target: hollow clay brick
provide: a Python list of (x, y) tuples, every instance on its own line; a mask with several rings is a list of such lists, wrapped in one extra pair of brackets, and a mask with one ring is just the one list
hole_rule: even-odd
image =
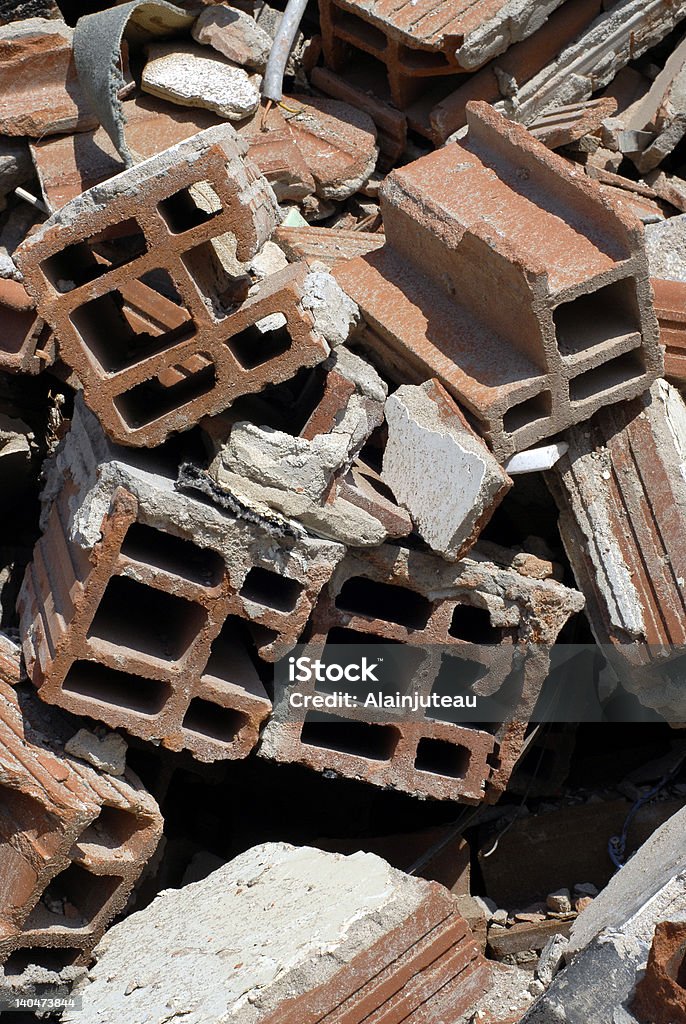
[(245, 757), (256, 744), (259, 728), (272, 708), (263, 681), (269, 662), (298, 640), (316, 597), (345, 551), (341, 545), (275, 532), (249, 512), (244, 520), (175, 489), (166, 462), (143, 466), (127, 460), (127, 451), (109, 445), (92, 415), (78, 401), (70, 433), (47, 482), (42, 534), (27, 570), (19, 600), (27, 672), (44, 700), (176, 750), (187, 749), (201, 761)]
[[(305, 269), (293, 266), (267, 278), (245, 302), (246, 281), (240, 266), (254, 255), (276, 225), (277, 209), (271, 188), (244, 156), (246, 147), (229, 126), (211, 128), (118, 175), (67, 204), (24, 243), (17, 258), (39, 313), (59, 336), (61, 357), (82, 382), (86, 401), (113, 440), (133, 446), (155, 446), (172, 432), (189, 428), (203, 416), (226, 409), (236, 397), (291, 377), (302, 366), (312, 366), (327, 356), (328, 346), (314, 331), (312, 319), (300, 305)], [(125, 292), (142, 285), (152, 306), (141, 319)], [(286, 318), (284, 327), (259, 329), (262, 321), (276, 312)]]
[(129, 770), (119, 779), (102, 775), (83, 762), (64, 755), (63, 738), (54, 717), (32, 694), (19, 694), (0, 681), (0, 923), (0, 964), (16, 973), (33, 964), (57, 970), (62, 966), (84, 964), (112, 918), (123, 910), (135, 882), (157, 846), (162, 830), (162, 820), (155, 802)]
[[(657, 322), (654, 314), (641, 224), (600, 193), (599, 186), (486, 104), (468, 104), (469, 136), (460, 144), (449, 145), (390, 174), (381, 192), (386, 240), (384, 248), (335, 268), (336, 279), (358, 304), (368, 325), (362, 341), (387, 362), (390, 372), (405, 383), (436, 377), (470, 416), (500, 461), (593, 414), (599, 407), (640, 395), (663, 369)], [(492, 302), (495, 288), (501, 301)]]
[[(430, 695), (444, 656), (463, 658), (485, 671), (487, 693), (493, 693), (508, 679), (516, 646), (531, 644), (517, 679), (518, 720), (493, 728), (495, 735), (480, 727), (429, 719), (414, 722), (405, 718), (374, 723), (365, 709), (335, 709), (338, 723), (359, 723), (360, 750), (353, 754), (346, 745), (336, 747), (335, 722), (317, 720), (317, 742), (308, 743), (302, 732), (308, 725), (289, 712), (286, 693), (262, 735), (258, 755), (283, 762), (299, 762), (319, 771), (330, 771), (421, 796), (475, 803), (495, 799), (503, 791), (523, 746), (526, 712), (532, 710), (549, 667), (547, 646), (553, 643), (569, 616), (584, 607), (581, 595), (553, 581), (525, 578), (508, 566), (512, 554), (495, 548), (498, 565), (477, 549), (454, 565), (433, 555), (384, 544), (368, 552), (350, 551), (334, 572), (315, 606), (308, 635), (308, 650), (318, 657), (327, 643), (368, 643), (381, 642), (408, 644), (407, 665), (415, 653), (422, 660), (412, 675), (412, 686), (422, 695)], [(429, 764), (432, 752), (444, 762), (442, 769)], [(314, 693), (314, 682), (296, 685), (305, 693)], [(500, 646), (476, 647), (477, 642)]]

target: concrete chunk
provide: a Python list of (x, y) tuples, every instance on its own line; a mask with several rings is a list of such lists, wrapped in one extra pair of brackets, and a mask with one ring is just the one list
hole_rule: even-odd
[(362, 1010), (431, 1011), (439, 1021), (448, 1005), (455, 1014), (467, 1009), (486, 987), (489, 971), (451, 897), (441, 886), (404, 875), (373, 854), (357, 853), (348, 857), (284, 844), (266, 844), (248, 851), (199, 882), (162, 893), (151, 906), (112, 929), (97, 950), (97, 962), (77, 992), (83, 999), (83, 1010), (64, 1016), (65, 1024), (100, 1024), (125, 1014), (129, 1024), (158, 1024), (172, 1012), (190, 1024), (284, 1024), (319, 1019), (333, 1012), (358, 1015)]
[(143, 91), (184, 106), (194, 106), (208, 109), (231, 121), (240, 120), (254, 112), (259, 104), (259, 87), (245, 71), (220, 56), (212, 54), (205, 48), (193, 44), (159, 43), (148, 47), (148, 61), (143, 71), (142, 80)]
[(388, 436), (381, 477), (399, 501), (410, 513), (420, 534), (432, 549), (450, 560), (457, 560), (468, 551), (511, 485), (511, 481), (481, 440), (471, 429), (456, 405), (437, 381), (430, 381), (421, 386), (403, 385), (387, 399), (385, 408)]

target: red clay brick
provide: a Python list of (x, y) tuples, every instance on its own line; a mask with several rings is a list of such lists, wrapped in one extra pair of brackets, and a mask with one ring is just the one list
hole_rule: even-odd
[[(552, 581), (535, 581), (488, 561), (480, 554), (452, 565), (433, 555), (384, 544), (367, 552), (348, 552), (315, 605), (308, 633), (308, 649), (317, 657), (327, 643), (363, 643), (379, 640), (412, 645), (420, 663), (412, 674), (412, 686), (422, 695), (431, 694), (444, 655), (481, 662), (488, 671), (487, 692), (495, 692), (508, 676), (517, 644), (552, 644), (569, 616), (583, 606), (582, 596)], [(374, 723), (365, 709), (337, 709), (328, 721), (320, 713), (309, 723), (288, 718), (288, 708), (277, 706), (260, 742), (259, 755), (284, 762), (295, 761), (322, 772), (326, 770), (422, 796), (472, 803), (495, 799), (503, 791), (522, 748), (526, 724), (525, 720), (494, 728), (494, 735), (478, 727), (436, 720), (381, 719)], [(541, 649), (532, 652), (521, 678), (520, 712), (531, 712), (548, 668), (547, 654)], [(357, 722), (361, 749), (368, 745), (369, 754), (351, 753), (347, 745), (336, 747), (336, 719), (341, 725)], [(483, 643), (501, 645), (492, 649), (492, 658), (476, 646), (478, 636)], [(431, 766), (432, 755), (440, 753), (445, 760), (444, 771)], [(315, 683), (296, 685), (305, 693), (314, 693)], [(394, 602), (387, 595), (390, 587), (398, 592)], [(500, 551), (506, 563), (511, 553)]]
[(546, 476), (560, 512), (559, 529), (578, 584), (586, 598), (588, 616), (595, 636), (628, 688), (639, 694), (642, 704), (660, 710), (674, 721), (681, 721), (685, 710), (682, 692), (669, 675), (669, 661), (680, 662), (686, 647), (686, 550), (683, 543), (686, 488), (682, 471), (686, 439), (686, 407), (678, 391), (660, 379), (640, 398), (602, 410), (588, 423), (568, 430), (565, 436), (570, 449)]
[(155, 802), (129, 770), (121, 779), (102, 775), (84, 763), (63, 755), (62, 740), (53, 719), (49, 718), (50, 739), (46, 739), (44, 710), (34, 696), (20, 695), (0, 682), (0, 936), (0, 963), (20, 972), (22, 963), (56, 967), (85, 963), (111, 919), (123, 909), (136, 880), (159, 842), (163, 823)]
[[(223, 235), (235, 240), (237, 261), (249, 260), (272, 231), (277, 217), (272, 191), (250, 162), (243, 160), (245, 146), (229, 126), (214, 127), (119, 175), (68, 204), (23, 244), (16, 257), (40, 314), (59, 336), (61, 356), (82, 381), (86, 402), (98, 416), (108, 434), (121, 444), (155, 446), (175, 431), (187, 429), (203, 416), (224, 410), (237, 397), (291, 377), (301, 366), (312, 366), (326, 357), (329, 348), (314, 332), (311, 318), (300, 305), (305, 268), (291, 267), (266, 279), (244, 303), (245, 277), (231, 275), (219, 260)], [(169, 312), (171, 299), (180, 311), (180, 324), (170, 329), (138, 322), (127, 315), (126, 291), (134, 282), (160, 292)], [(286, 317), (286, 326), (263, 334), (255, 325), (275, 311)], [(203, 369), (191, 371), (187, 360), (199, 354), (205, 359)], [(178, 387), (165, 385), (169, 370), (179, 370)]]
[(441, 78), (474, 70), (538, 28), (548, 14), (560, 4), (561, 0), (548, 0), (540, 5), (540, 21), (533, 23), (523, 7), (514, 8), (500, 0), (479, 0), (475, 3), (463, 0), (450, 0), (438, 8), (429, 0), (395, 3), (370, 3), (366, 0), (320, 0), (320, 19), (324, 54), (327, 65), (337, 72), (345, 69), (349, 48), (366, 53), (386, 65), (391, 95), (394, 104), (401, 109), (413, 101), (422, 90), (423, 80)]
[[(432, 375), (464, 406), (500, 460), (590, 416), (599, 407), (640, 394), (663, 369), (640, 223), (604, 197), (596, 184), (486, 104), (469, 104), (469, 138), (462, 144), (451, 144), (390, 174), (381, 192), (386, 239), (384, 248), (335, 268), (336, 279), (360, 307), (369, 328), (363, 340), (383, 358), (396, 379), (418, 382)], [(492, 303), (494, 287), (507, 301)]]
[[(187, 749), (201, 761), (243, 758), (255, 747), (260, 727), (272, 708), (263, 682), (270, 673), (269, 664), (298, 641), (316, 597), (345, 551), (340, 544), (273, 533), (270, 524), (243, 520), (170, 486), (168, 465), (160, 460), (159, 474), (122, 461), (127, 451), (108, 445), (93, 417), (78, 401), (72, 427), (48, 482), (42, 534), (25, 577), (19, 600), (27, 672), (44, 700), (176, 750)], [(74, 466), (81, 477), (92, 474), (91, 486), (78, 493), (70, 477)], [(90, 549), (80, 545), (89, 539), (93, 529), (97, 540)]]
[(304, 227), (279, 226), (275, 231), (273, 239), (292, 261), (304, 260), (309, 266), (314, 262), (321, 262), (331, 268), (338, 262), (365, 255), (383, 246), (385, 239), (383, 234), (363, 231), (323, 228), (314, 226)]
[(637, 985), (631, 1008), (639, 1020), (655, 1024), (671, 1024), (686, 1019), (686, 979), (685, 972), (686, 950), (686, 923), (662, 921), (657, 923), (645, 973)]
[(36, 314), (33, 302), (21, 283), (12, 280), (0, 279), (0, 314), (2, 318), (2, 333), (0, 337), (0, 369), (11, 372), (38, 373), (55, 360), (55, 342), (51, 330)]

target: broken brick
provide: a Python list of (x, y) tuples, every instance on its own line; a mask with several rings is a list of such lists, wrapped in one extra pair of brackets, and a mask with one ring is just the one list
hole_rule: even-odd
[(0, 134), (39, 137), (50, 134), (88, 130), (97, 126), (97, 119), (90, 108), (80, 87), (72, 53), (73, 30), (57, 19), (32, 18), (0, 28), (0, 92), (4, 97), (0, 120)]
[(686, 282), (651, 278), (654, 295), (654, 305), (660, 328), (660, 339), (665, 348), (665, 376), (679, 386), (686, 384)]
[(20, 696), (0, 682), (0, 876), (0, 964), (15, 974), (32, 965), (58, 970), (62, 966), (85, 963), (110, 921), (122, 910), (141, 871), (154, 852), (161, 835), (162, 820), (155, 802), (129, 770), (121, 779), (104, 776), (82, 762), (65, 756), (54, 720), (47, 718), (35, 696)]
[[(405, 1019), (420, 1024), (449, 1019), (468, 1010), (488, 986), (490, 970), (452, 896), (440, 885), (402, 874), (372, 854), (358, 852), (349, 857), (276, 843), (250, 849), (201, 881), (158, 897), (149, 907), (113, 928), (83, 989), (83, 1009), (74, 1017), (69, 1010), (64, 1023), (93, 1024), (103, 1012), (111, 1015), (124, 998), (133, 1020), (144, 1014), (164, 1015), (169, 998), (183, 1011), (192, 1004), (203, 1018), (214, 1015), (217, 998), (231, 1007), (237, 1024), (300, 1024), (305, 1020)], [(146, 949), (148, 984), (134, 984), (130, 949)], [(216, 960), (228, 942), (234, 951), (231, 971), (216, 972)], [(171, 992), (168, 968), (169, 956), (180, 951), (186, 970), (175, 972)], [(266, 978), (263, 949), (268, 946), (273, 969)], [(234, 1006), (237, 989), (247, 997)]]
[[(19, 601), (28, 674), (45, 700), (175, 750), (188, 749), (201, 761), (247, 757), (271, 708), (263, 681), (270, 662), (299, 639), (316, 597), (345, 551), (340, 545), (281, 532), (246, 509), (244, 520), (172, 488), (165, 462), (142, 473), (135, 463), (127, 463), (127, 451), (109, 445), (93, 416), (78, 401), (70, 433), (47, 484), (43, 531), (27, 571)], [(74, 471), (80, 476), (81, 492), (73, 484)]]
[(672, 1024), (686, 1017), (686, 924), (682, 922), (659, 921), (656, 925), (645, 974), (637, 985), (632, 1004), (632, 1011), (640, 1020), (654, 1024)]
[[(214, 127), (124, 172), (69, 203), (26, 241), (16, 256), (40, 314), (59, 336), (61, 356), (83, 383), (85, 398), (111, 437), (123, 444), (155, 446), (176, 430), (186, 429), (205, 415), (222, 411), (238, 396), (291, 377), (299, 367), (315, 365), (327, 356), (328, 346), (314, 331), (312, 319), (301, 305), (306, 269), (292, 266), (264, 281), (244, 303), (246, 281), (239, 262), (249, 260), (272, 231), (276, 217), (275, 199), (267, 183), (243, 156), (246, 147), (229, 126)], [(151, 307), (142, 311), (126, 297), (132, 286), (146, 295)], [(111, 235), (116, 226), (124, 241), (99, 242), (104, 231)], [(279, 314), (279, 325), (269, 326), (273, 313)]]
[[(595, 186), (521, 128), (506, 121), (482, 103), (469, 107), (470, 129), (467, 142), (446, 147), (390, 174), (381, 194), (387, 242), (383, 249), (335, 268), (336, 279), (359, 305), (369, 327), (363, 341), (405, 379), (433, 375), (467, 410), (500, 460), (590, 415), (597, 407), (640, 394), (661, 370), (662, 363), (640, 224), (603, 199)], [(508, 302), (490, 302), (495, 280), (501, 293), (507, 289)], [(555, 214), (538, 196), (556, 194)]]
[(681, 657), (686, 643), (686, 618), (684, 614), (686, 567), (683, 542), (686, 485), (681, 471), (686, 447), (686, 407), (678, 391), (660, 379), (640, 398), (601, 411), (588, 423), (566, 431), (569, 450), (546, 476), (560, 511), (559, 528), (578, 585), (586, 598), (588, 615), (595, 636), (627, 687), (639, 694), (642, 703), (680, 719), (684, 712), (683, 699), (667, 673), (662, 679), (659, 665)]
[[(488, 692), (493, 693), (507, 676), (514, 645), (528, 641), (552, 644), (568, 617), (584, 605), (581, 596), (553, 581), (534, 581), (492, 561), (477, 550), (454, 566), (431, 554), (385, 544), (366, 552), (350, 550), (323, 589), (312, 614), (307, 644), (319, 653), (327, 643), (410, 643), (423, 663), (413, 675), (412, 685), (425, 696), (440, 684), (440, 671), (449, 670), (451, 657), (465, 658), (489, 673)], [(278, 705), (261, 738), (258, 755), (278, 761), (302, 763), (318, 771), (328, 771), (421, 796), (475, 803), (496, 798), (504, 789), (521, 752), (526, 723), (519, 721), (494, 729), (495, 736), (482, 728), (429, 718), (419, 721), (401, 719), (370, 724), (368, 712), (342, 708), (326, 722), (320, 713), (299, 722), (286, 705)], [(539, 650), (524, 673), (523, 712), (540, 691), (549, 664), (545, 652)], [(349, 738), (337, 746), (337, 724), (341, 732), (357, 725), (356, 754), (350, 751)], [(472, 645), (477, 643), (501, 645), (493, 659)], [(437, 666), (432, 659), (431, 645), (441, 645)], [(508, 552), (497, 553), (506, 563)]]

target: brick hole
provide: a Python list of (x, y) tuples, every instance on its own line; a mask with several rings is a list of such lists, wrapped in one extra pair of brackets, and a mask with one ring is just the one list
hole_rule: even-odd
[(138, 563), (156, 568), (200, 586), (212, 588), (220, 584), (225, 570), (224, 560), (216, 552), (199, 547), (190, 541), (140, 523), (134, 523), (129, 528), (125, 536), (121, 549), (122, 554)]
[(682, 944), (677, 952), (671, 959), (669, 965), (669, 973), (672, 974), (677, 985), (686, 989), (686, 944)]
[(145, 829), (148, 823), (145, 819), (131, 812), (121, 808), (104, 805), (99, 815), (85, 830), (78, 839), (78, 846), (91, 845), (107, 850), (114, 850), (126, 845), (139, 832)]
[(550, 391), (544, 391), (539, 394), (531, 397), (507, 410), (503, 417), (503, 428), (508, 433), (513, 433), (551, 415), (552, 411), (552, 397)]
[(24, 925), (25, 931), (55, 927), (79, 929), (88, 926), (104, 908), (121, 884), (122, 879), (118, 877), (96, 875), (80, 865), (72, 863), (68, 868), (52, 879)]
[(98, 278), (115, 268), (125, 265), (147, 252), (147, 242), (137, 222), (132, 219), (116, 226), (116, 235), (112, 236), (111, 228), (103, 238), (104, 232), (68, 246), (58, 253), (46, 259), (41, 265), (44, 275), (58, 292), (66, 293)]
[(405, 587), (375, 581), (365, 577), (360, 576), (347, 579), (337, 596), (335, 604), (338, 609), (354, 614), (395, 623), (410, 629), (422, 629), (426, 627), (432, 610), (431, 602), (420, 594)]
[(247, 394), (239, 397), (231, 404), (231, 416), (233, 421), (244, 420), (285, 432), (293, 436), (299, 435), (318, 406), (324, 394), (326, 382), (326, 370), (320, 367), (301, 369), (292, 379), (277, 385), (269, 385), (258, 394)]
[(202, 607), (178, 596), (161, 591), (124, 576), (115, 576), (110, 579), (88, 632), (87, 636), (105, 641), (125, 650), (135, 651), (166, 662), (178, 662), (192, 646), (207, 621), (207, 613)]
[(92, 661), (82, 660), (73, 663), (61, 687), (65, 692), (79, 695), (89, 700), (111, 706), (124, 708), (143, 715), (154, 716), (162, 710), (169, 696), (169, 686), (162, 682), (111, 668)]
[(301, 740), (303, 744), (377, 761), (389, 761), (393, 756), (399, 740), (399, 732), (392, 727), (357, 721), (347, 721), (337, 716), (317, 712), (307, 714), (301, 732)]
[[(38, 800), (18, 790), (4, 785), (0, 785), (0, 843), (5, 843), (17, 832), (31, 833), (34, 838), (41, 838), (53, 832), (59, 832), (59, 823), (57, 818), (48, 812)], [(0, 860), (2, 855), (2, 849), (0, 845)]]
[(471, 758), (471, 753), (468, 748), (442, 740), (424, 737), (418, 743), (415, 761), (415, 769), (422, 772), (458, 779), (465, 777), (468, 771)]
[[(390, 672), (388, 661), (392, 662), (392, 668), (394, 683), (403, 694), (416, 684), (417, 675), (426, 657), (426, 649), (421, 647), (383, 636), (380, 630), (370, 633), (346, 627), (337, 626), (330, 629), (327, 635), (325, 649), (330, 645), (382, 646), (386, 649), (384, 653), (386, 669)], [(317, 681), (315, 688), (318, 692), (333, 692), (341, 689), (341, 684), (324, 681)]]
[(410, 73), (418, 71), (436, 72), (437, 74), (449, 72), (453, 68), (445, 54), (441, 52), (422, 50), (401, 46), (399, 52), (398, 63), (401, 70), (406, 70)]
[[(212, 240), (200, 244), (186, 251), (181, 258), (200, 296), (213, 319), (223, 319), (246, 297), (245, 281), (245, 274), (235, 275), (224, 264), (221, 252)], [(226, 234), (222, 238), (232, 241)]]
[(19, 949), (12, 953), (4, 962), (3, 969), (6, 977), (17, 976), (22, 974), (31, 967), (38, 967), (53, 972), (58, 973), (65, 968), (74, 964), (78, 957), (84, 952), (78, 948), (55, 948), (33, 947)]
[(379, 29), (351, 13), (334, 8), (333, 15), (335, 28), (352, 43), (358, 45), (364, 50), (368, 48), (380, 54), (384, 52), (387, 46), (387, 39), (383, 32)]
[(279, 326), (262, 330), (256, 325), (250, 326), (227, 340), (227, 346), (241, 367), (246, 370), (251, 370), (285, 353), (291, 348), (292, 340), (285, 319), (281, 313), (284, 323)]
[(256, 695), (264, 696), (264, 682), (269, 680), (271, 668), (260, 659), (256, 648), (256, 644), (272, 642), (278, 634), (266, 629), (263, 638), (259, 632), (259, 624), (249, 623), (236, 616), (228, 616), (219, 634), (212, 643), (210, 656), (201, 681), (210, 683), (215, 687), (221, 687), (223, 683), (238, 685)]
[(266, 607), (285, 612), (293, 611), (304, 588), (302, 584), (287, 577), (257, 566), (250, 569), (240, 590), (241, 597)]
[(159, 377), (143, 382), (115, 399), (114, 404), (125, 422), (130, 429), (136, 429), (149, 424), (213, 391), (217, 383), (217, 375), (215, 365), (211, 363), (195, 373), (189, 372), (171, 386), (166, 386)]
[(180, 190), (158, 204), (158, 210), (171, 233), (179, 234), (212, 220), (222, 211), (221, 201), (208, 183), (203, 182), (191, 188), (188, 187)]
[[(488, 673), (488, 668), (479, 662), (469, 659), (458, 658), (450, 655), (442, 655), (440, 669), (430, 691), (438, 697), (452, 696), (458, 693), (469, 692), (476, 683)], [(460, 717), (463, 713), (460, 709), (435, 707), (426, 709), (425, 716), (431, 720), (458, 723), (467, 728), (478, 728), (484, 726), (472, 722), (464, 723), (460, 721)]]
[(618, 281), (559, 306), (552, 312), (560, 353), (564, 356), (580, 353), (604, 342), (611, 342), (632, 333), (641, 333), (640, 315), (637, 300), (635, 279), (630, 278)]
[(460, 603), (455, 606), (448, 632), (451, 637), (475, 644), (488, 644), (499, 643), (503, 631), (492, 625), (490, 614), (487, 609)]
[(238, 711), (201, 698), (194, 698), (190, 703), (183, 721), (183, 729), (223, 743), (230, 743), (236, 740), (239, 732), (248, 722), (248, 716)]
[(569, 384), (570, 400), (573, 405), (587, 400), (597, 395), (602, 395), (630, 382), (641, 378), (645, 373), (645, 361), (642, 349), (635, 349), (603, 364), (587, 371), (570, 380)]
[[(83, 343), (106, 372), (116, 373), (195, 335), (195, 327), (188, 311), (174, 301), (158, 294), (141, 279), (134, 284), (142, 284), (146, 291), (131, 289), (128, 298), (117, 288), (80, 306), (71, 313), (71, 321)], [(155, 313), (156, 296), (163, 299), (162, 308)], [(159, 274), (166, 272), (154, 271)]]

